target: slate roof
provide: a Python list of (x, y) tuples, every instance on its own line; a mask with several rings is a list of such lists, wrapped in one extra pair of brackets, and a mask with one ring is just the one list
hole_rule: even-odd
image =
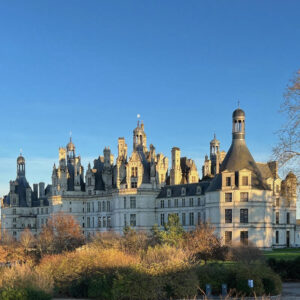
[(184, 197), (187, 196), (191, 196), (200, 195), (198, 194), (197, 193), (197, 186), (201, 186), (201, 195), (205, 194), (206, 190), (208, 187), (210, 183), (210, 181), (199, 181), (201, 182), (188, 184), (172, 185), (173, 186), (168, 185), (164, 186), (161, 190), (157, 198), (166, 198), (167, 196), (167, 190), (170, 189), (171, 191), (171, 197), (183, 197), (182, 192), (182, 190), (183, 186), (186, 190)]
[[(233, 139), (231, 146), (224, 159), (221, 165), (220, 169), (220, 173), (226, 170), (230, 172), (237, 172), (243, 169), (247, 169), (251, 172), (252, 176), (251, 181), (253, 188), (263, 190), (267, 190), (268, 186), (266, 184), (263, 176), (259, 168), (253, 158), (249, 150), (248, 149), (244, 139)], [(222, 178), (221, 174), (217, 174), (211, 183), (211, 184), (207, 191), (210, 192), (220, 190), (222, 185)]]

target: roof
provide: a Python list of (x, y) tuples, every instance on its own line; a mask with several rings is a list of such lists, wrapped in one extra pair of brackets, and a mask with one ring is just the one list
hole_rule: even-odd
[(167, 190), (171, 190), (171, 197), (181, 197), (183, 196), (181, 192), (183, 187), (184, 189), (185, 187), (186, 191), (185, 196), (193, 196), (198, 195), (197, 192), (197, 186), (201, 186), (201, 195), (203, 195), (208, 187), (210, 183), (210, 181), (201, 181), (197, 183), (188, 184), (172, 185), (173, 186), (168, 185), (164, 186), (161, 190), (157, 198), (166, 198), (167, 196)]
[(256, 163), (260, 171), (263, 178), (264, 179), (272, 178), (274, 177), (270, 169), (268, 164), (266, 163), (257, 163), (259, 162)]
[(241, 109), (239, 108), (237, 109), (233, 112), (233, 113), (232, 117), (235, 118), (236, 117), (245, 116), (245, 112)]
[[(233, 139), (231, 146), (224, 159), (221, 165), (220, 169), (220, 173), (226, 170), (230, 172), (237, 172), (244, 169), (251, 171), (252, 178), (251, 182), (253, 188), (258, 189), (264, 190), (269, 188), (268, 187), (265, 182), (262, 174), (251, 154), (247, 147), (244, 139)], [(207, 191), (209, 192), (221, 189), (222, 183), (221, 174), (218, 174), (212, 181), (210, 186)]]

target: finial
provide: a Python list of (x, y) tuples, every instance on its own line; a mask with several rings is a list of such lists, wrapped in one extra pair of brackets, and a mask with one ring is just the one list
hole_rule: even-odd
[(70, 136), (70, 142), (72, 142), (72, 131), (69, 132)]
[(141, 114), (137, 114), (137, 118), (138, 120), (137, 125), (139, 128), (139, 123), (140, 121), (139, 120), (141, 116), (139, 115)]
[(22, 148), (20, 148), (20, 156), (22, 156), (22, 152), (23, 152)]
[(214, 133), (214, 140), (216, 140), (216, 133)]
[(240, 100), (238, 100), (238, 108), (240, 108)]

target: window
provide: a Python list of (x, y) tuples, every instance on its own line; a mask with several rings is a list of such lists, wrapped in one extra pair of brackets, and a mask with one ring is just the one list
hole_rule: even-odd
[(182, 207), (185, 207), (185, 199), (182, 199)]
[(16, 209), (13, 209), (13, 214), (16, 214)]
[(277, 198), (276, 199), (276, 207), (279, 207), (279, 200), (281, 199)]
[(91, 195), (92, 193), (92, 191), (90, 190), (88, 190), (88, 195)]
[(182, 213), (182, 225), (185, 226), (186, 224), (186, 217), (185, 213)]
[(70, 207), (69, 210), (69, 212), (72, 212), (72, 207)]
[(289, 224), (290, 224), (290, 214), (291, 213), (287, 212), (286, 217), (286, 223)]
[(89, 176), (88, 181), (88, 186), (89, 186), (93, 185), (91, 183), (91, 178)]
[(17, 234), (15, 230), (13, 233), (13, 236), (16, 236)]
[(135, 209), (136, 207), (136, 197), (130, 197), (130, 207), (131, 209)]
[(101, 203), (102, 202), (98, 201), (98, 212), (101, 212)]
[(245, 245), (248, 245), (248, 231), (241, 231), (240, 234), (240, 242)]
[(110, 228), (111, 226), (111, 218), (109, 215), (107, 218), (107, 227)]
[(244, 186), (248, 186), (248, 176), (242, 176), (242, 185)]
[(190, 213), (189, 214), (189, 225), (192, 226), (194, 225), (194, 213), (192, 212)]
[(226, 245), (230, 245), (232, 242), (232, 231), (225, 231), (225, 243)]
[(128, 215), (124, 214), (124, 225), (126, 228), (127, 224), (127, 216)]
[(48, 208), (44, 209), (46, 210), (46, 214), (48, 214)]
[(170, 197), (171, 197), (171, 189), (167, 189), (167, 196)]
[(98, 217), (98, 227), (101, 228), (101, 217)]
[[(37, 208), (37, 214), (39, 214), (39, 208)], [(70, 203), (71, 205), (71, 202)]]
[(164, 176), (165, 175), (161, 174), (161, 182), (164, 182)]
[(163, 226), (164, 226), (165, 222), (165, 216), (166, 215), (162, 214), (160, 216), (160, 225)]
[(105, 229), (106, 225), (106, 217), (104, 215), (103, 220), (103, 226)]
[(90, 212), (90, 203), (87, 203), (87, 212)]
[(225, 193), (225, 202), (232, 202), (232, 193)]
[(280, 189), (279, 190), (279, 185), (276, 185), (276, 193), (279, 193)]
[(226, 186), (231, 186), (231, 177), (226, 177)]
[(241, 192), (240, 195), (240, 201), (243, 202), (248, 202), (248, 192)]
[(137, 188), (137, 182), (131, 182), (131, 188)]
[(16, 224), (13, 224), (13, 228), (16, 228)]
[(240, 223), (248, 223), (248, 209), (240, 209)]
[(183, 197), (186, 193), (186, 190), (187, 189), (183, 188), (181, 190), (181, 194)]
[(107, 211), (110, 212), (110, 201), (107, 201)]
[(138, 177), (138, 168), (136, 167), (132, 167), (131, 170), (131, 177)]
[(127, 205), (126, 201), (126, 197), (125, 196), (123, 200), (124, 202), (124, 209), (126, 209)]
[(16, 222), (16, 218), (13, 218), (13, 222)]
[(279, 212), (276, 212), (276, 224), (279, 224)]
[(130, 214), (130, 225), (131, 227), (135, 227), (136, 225), (136, 214)]
[(193, 199), (194, 198), (190, 198), (189, 201), (189, 206), (192, 207), (194, 206)]
[(164, 200), (161, 200), (160, 203), (160, 208), (164, 208)]
[(41, 214), (44, 214), (44, 211), (42, 207), (41, 210)]
[(175, 203), (174, 204), (175, 208), (178, 208), (178, 199), (175, 199)]
[(197, 200), (197, 206), (200, 206), (201, 204), (201, 199), (199, 197)]
[(87, 227), (90, 228), (90, 217), (87, 217)]
[(198, 212), (197, 217), (197, 224), (200, 225), (201, 223), (201, 212)]
[(201, 194), (201, 186), (197, 186), (197, 194)]
[(225, 223), (232, 223), (232, 209), (225, 209)]
[(104, 200), (102, 203), (102, 211), (105, 212), (106, 210), (106, 203)]
[(276, 231), (276, 244), (280, 243), (279, 242), (279, 231)]
[(171, 208), (171, 199), (168, 199), (168, 208)]

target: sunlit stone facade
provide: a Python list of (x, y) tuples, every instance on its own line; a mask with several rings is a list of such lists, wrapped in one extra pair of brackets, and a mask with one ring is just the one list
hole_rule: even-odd
[(202, 170), (202, 180), (200, 180), (194, 160), (180, 156), (180, 148), (173, 147), (171, 153), (170, 171), (168, 158), (160, 153), (156, 153), (155, 147), (151, 144), (148, 149), (144, 124), (139, 122), (133, 133), (133, 150), (129, 157), (125, 138), (118, 138), (118, 155), (116, 160), (107, 146), (103, 151), (103, 155), (94, 160), (93, 164), (88, 165), (85, 173), (80, 156), (76, 156), (76, 149), (71, 139), (67, 146), (59, 148), (58, 166), (54, 165), (52, 175), (52, 184), (45, 188), (43, 182), (31, 189), (25, 177), (25, 160), (21, 155), (17, 162), (17, 180), (10, 182), (10, 193), (3, 198), (1, 214), (2, 218), (2, 230), (18, 239), (23, 228), (30, 228), (35, 234), (39, 233), (51, 213), (62, 211), (74, 215), (86, 236), (91, 236), (97, 233), (111, 230), (122, 233), (125, 226), (130, 226), (138, 230), (149, 231), (155, 223), (162, 226), (167, 222), (169, 214), (176, 213), (185, 230), (191, 230), (202, 222), (210, 222), (216, 229), (216, 233), (222, 237), (224, 243), (252, 243), (262, 248), (293, 246), (300, 245), (299, 232), (296, 225), (296, 178), (291, 172), (283, 181), (278, 177), (278, 162), (256, 163), (248, 150), (245, 140), (245, 112), (239, 108), (233, 112), (232, 122), (232, 144), (228, 152), (220, 151), (220, 143), (215, 137), (210, 143), (210, 157), (206, 156)]

